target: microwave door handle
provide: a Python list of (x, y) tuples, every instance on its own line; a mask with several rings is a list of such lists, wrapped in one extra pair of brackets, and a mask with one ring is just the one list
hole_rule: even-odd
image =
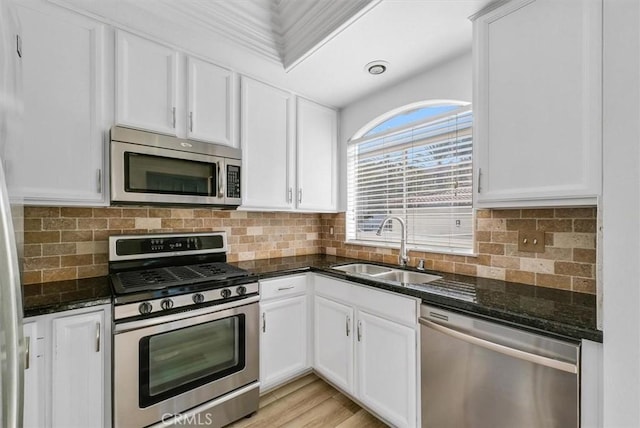
[(219, 161), (217, 162), (218, 176), (218, 197), (223, 199), (224, 195), (223, 190), (224, 190), (223, 177), (224, 177), (223, 172), (221, 166), (221, 162)]

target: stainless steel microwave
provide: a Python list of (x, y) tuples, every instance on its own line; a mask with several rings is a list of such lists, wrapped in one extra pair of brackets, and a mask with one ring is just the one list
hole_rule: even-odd
[(177, 138), (169, 136), (114, 126), (111, 130), (110, 153), (110, 163), (111, 202), (115, 205), (122, 204), (202, 205), (225, 208), (235, 208), (241, 204), (241, 150), (230, 147)]

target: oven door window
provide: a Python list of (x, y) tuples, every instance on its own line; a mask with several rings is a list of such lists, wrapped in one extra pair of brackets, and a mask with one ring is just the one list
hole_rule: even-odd
[(139, 395), (140, 407), (147, 407), (244, 369), (245, 363), (245, 352), (244, 315), (230, 317), (143, 338), (140, 342), (140, 383)]
[(217, 167), (216, 163), (210, 163), (129, 152), (125, 152), (125, 192), (185, 195), (210, 196), (215, 194), (217, 187)]

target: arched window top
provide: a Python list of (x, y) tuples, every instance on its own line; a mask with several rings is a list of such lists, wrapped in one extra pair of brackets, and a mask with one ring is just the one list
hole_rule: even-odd
[(470, 105), (470, 103), (456, 100), (428, 100), (403, 106), (385, 113), (368, 123), (355, 133), (352, 140), (363, 138), (370, 138), (379, 134), (383, 134), (396, 129), (407, 128), (419, 123), (436, 118), (441, 115), (445, 115), (461, 107)]
[(407, 232), (407, 244), (416, 249), (449, 253), (468, 254), (473, 251), (472, 160), (472, 112), (470, 103), (456, 101), (436, 100), (408, 105), (383, 114), (362, 128), (347, 144), (347, 190), (346, 241), (362, 245), (392, 246), (400, 240), (401, 234), (397, 225), (388, 225), (380, 236), (377, 232), (387, 215), (397, 216), (404, 219)]

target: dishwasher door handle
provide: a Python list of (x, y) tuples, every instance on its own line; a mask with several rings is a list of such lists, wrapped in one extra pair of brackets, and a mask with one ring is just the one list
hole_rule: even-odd
[(480, 346), (499, 353), (536, 364), (574, 374), (578, 374), (578, 368), (576, 364), (569, 363), (523, 351), (499, 344), (464, 333), (448, 327), (443, 326), (438, 323), (423, 318), (419, 318), (419, 323), (425, 326), (441, 333), (458, 339), (474, 345)]

